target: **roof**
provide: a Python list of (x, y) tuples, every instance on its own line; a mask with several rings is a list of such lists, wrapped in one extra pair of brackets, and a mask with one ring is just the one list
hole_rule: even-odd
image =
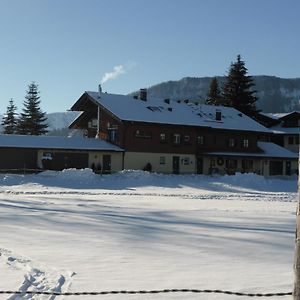
[(298, 159), (298, 154), (290, 151), (273, 143), (269, 142), (262, 142), (258, 141), (258, 147), (263, 151), (261, 152), (215, 152), (203, 153), (207, 155), (220, 156), (237, 156), (257, 158), (271, 158), (292, 159)]
[(278, 120), (287, 116), (294, 114), (300, 114), (300, 112), (298, 111), (291, 111), (293, 112), (279, 113), (264, 113), (260, 112), (260, 114), (261, 114), (275, 120)]
[[(180, 103), (169, 100), (170, 104), (166, 103), (164, 99), (148, 98), (146, 102), (131, 96), (105, 93), (91, 92), (86, 92), (72, 107), (73, 110), (80, 110), (79, 100), (88, 95), (89, 99), (98, 105), (103, 107), (121, 120), (143, 122), (179, 125), (184, 125), (235, 130), (252, 131), (270, 133), (268, 129), (254, 120), (236, 110), (236, 109), (229, 107), (206, 105), (198, 105), (194, 103)], [(216, 120), (216, 111), (221, 112), (222, 117), (220, 121)]]
[(50, 149), (78, 150), (108, 151), (123, 151), (122, 149), (103, 140), (98, 139), (82, 138), (77, 137), (69, 138), (65, 137), (45, 136), (21, 135), (13, 135), (8, 134), (4, 135), (0, 135), (0, 148), (27, 148)]
[(279, 125), (275, 125), (277, 126), (270, 127), (270, 129), (273, 133), (278, 134), (288, 134), (299, 135), (300, 133), (300, 127), (283, 127)]

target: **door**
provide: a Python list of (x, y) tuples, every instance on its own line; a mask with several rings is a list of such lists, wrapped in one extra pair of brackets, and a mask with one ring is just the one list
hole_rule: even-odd
[(179, 164), (180, 160), (179, 156), (173, 156), (173, 174), (179, 174)]
[(103, 172), (104, 174), (108, 174), (111, 173), (111, 155), (103, 155)]
[(291, 175), (291, 162), (290, 161), (286, 161), (286, 175)]
[(272, 175), (283, 175), (283, 162), (281, 161), (270, 161), (270, 167), (269, 174)]
[(203, 158), (201, 157), (197, 157), (196, 162), (197, 174), (203, 174)]
[(52, 158), (51, 165), (51, 169), (54, 170), (61, 170), (69, 168), (83, 169), (88, 167), (88, 154), (86, 153), (74, 153), (60, 152), (56, 152), (58, 153), (53, 153)]

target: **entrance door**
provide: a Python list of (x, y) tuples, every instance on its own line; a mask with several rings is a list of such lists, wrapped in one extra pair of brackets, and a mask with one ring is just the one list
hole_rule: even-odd
[(111, 173), (111, 155), (103, 155), (103, 173), (106, 174)]
[(203, 158), (201, 157), (197, 157), (196, 161), (197, 173), (198, 174), (203, 174)]
[(269, 174), (272, 175), (283, 175), (283, 162), (281, 161), (270, 161), (270, 169)]
[(173, 174), (179, 174), (179, 167), (180, 157), (178, 156), (173, 156)]

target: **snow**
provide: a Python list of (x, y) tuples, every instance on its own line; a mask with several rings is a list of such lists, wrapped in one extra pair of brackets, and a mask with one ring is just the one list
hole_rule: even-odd
[(298, 154), (290, 151), (282, 147), (281, 147), (274, 143), (268, 142), (264, 142), (258, 141), (258, 147), (263, 151), (261, 152), (251, 152), (253, 153), (247, 152), (220, 152), (222, 151), (216, 152), (217, 151), (213, 152), (206, 153), (210, 155), (229, 156), (235, 156), (254, 157), (278, 158), (283, 158), (294, 159), (294, 160), (298, 159)]
[[(297, 177), (264, 177), (253, 174), (239, 174), (234, 176), (166, 175), (136, 171), (124, 171), (111, 175), (96, 175), (90, 169), (78, 170), (69, 169), (60, 172), (50, 171), (35, 175), (0, 174), (0, 290), (74, 291), (131, 290), (177, 288), (222, 289), (244, 292), (288, 292), (292, 290), (295, 216), (297, 196)], [(210, 294), (167, 294), (163, 295), (106, 295), (106, 299), (240, 299), (234, 296)], [(0, 295), (0, 299), (55, 299), (48, 296), (32, 296)], [(65, 299), (79, 299), (83, 297), (70, 296)], [(85, 296), (84, 299), (96, 299), (96, 296)], [(272, 299), (288, 299), (288, 297), (272, 297)]]
[(275, 134), (288, 134), (299, 135), (300, 131), (300, 128), (298, 127), (283, 127), (279, 125), (278, 126), (274, 126), (269, 129)]
[[(130, 96), (106, 93), (101, 93), (100, 98), (98, 92), (92, 92), (90, 91), (86, 94), (98, 105), (100, 104), (121, 120), (147, 122), (165, 124), (199, 126), (204, 127), (237, 130), (242, 130), (270, 133), (269, 130), (257, 122), (233, 108), (229, 107), (206, 105), (197, 105), (193, 103), (178, 103), (174, 101), (170, 101), (170, 104), (166, 103), (163, 99), (153, 98), (148, 98), (147, 101), (143, 101)], [(216, 111), (220, 111), (222, 115), (222, 119), (220, 122), (215, 119)], [(77, 101), (71, 109), (77, 109)]]
[(93, 139), (76, 137), (72, 138), (52, 136), (14, 135), (9, 134), (5, 135), (0, 135), (0, 147), (26, 148), (52, 149), (66, 149), (87, 150), (91, 150), (122, 151), (122, 149), (103, 140), (97, 139)]

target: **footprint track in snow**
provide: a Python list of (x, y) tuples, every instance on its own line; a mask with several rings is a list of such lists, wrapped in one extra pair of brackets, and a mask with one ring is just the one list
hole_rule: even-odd
[[(74, 272), (66, 271), (60, 271), (53, 268), (48, 268), (45, 270), (41, 267), (34, 267), (32, 261), (26, 258), (15, 255), (10, 251), (6, 249), (0, 248), (0, 259), (4, 261), (10, 268), (19, 270), (23, 271), (24, 277), (22, 282), (20, 286), (14, 289), (19, 292), (32, 291), (44, 292), (43, 291), (60, 293), (61, 292), (67, 292), (72, 282), (72, 278), (75, 274)], [(19, 300), (23, 299), (46, 300), (44, 299), (54, 300), (56, 296), (27, 294), (13, 294), (8, 296), (7, 300)]]

